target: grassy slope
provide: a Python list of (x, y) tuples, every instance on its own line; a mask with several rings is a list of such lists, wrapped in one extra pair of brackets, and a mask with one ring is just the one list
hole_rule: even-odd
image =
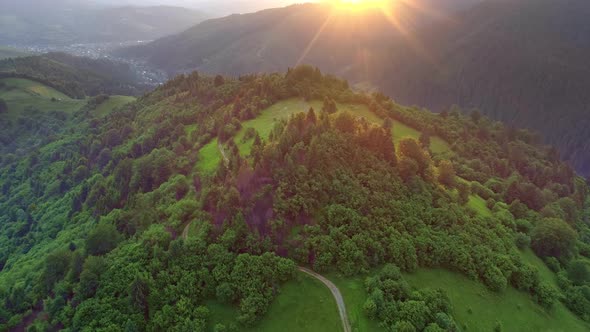
[[(590, 327), (565, 308), (561, 303), (557, 303), (553, 310), (547, 312), (535, 302), (528, 294), (510, 288), (500, 294), (488, 290), (483, 284), (469, 279), (457, 273), (441, 269), (421, 269), (413, 273), (404, 275), (406, 279), (415, 289), (430, 288), (441, 288), (446, 291), (453, 305), (453, 316), (464, 331), (492, 331), (497, 321), (501, 322), (505, 331), (587, 331)], [(327, 275), (340, 289), (344, 297), (353, 329), (360, 331), (385, 331), (374, 321), (369, 320), (364, 314), (362, 308), (367, 296), (364, 286), (364, 277), (360, 276), (349, 278), (334, 274)], [(550, 279), (553, 275), (537, 257), (531, 252), (525, 252), (526, 259), (540, 269), (541, 277), (545, 280)], [(544, 267), (545, 271), (540, 268)]]
[[(0, 97), (7, 102), (10, 116), (15, 117), (27, 107), (33, 107), (43, 111), (59, 111), (72, 112), (81, 108), (87, 102), (84, 100), (79, 100), (73, 99), (54, 89), (37, 82), (25, 79), (9, 78), (0, 80), (7, 86), (0, 89)], [(57, 101), (51, 101), (53, 97)]]
[[(245, 156), (250, 154), (251, 146), (252, 148), (253, 138), (247, 141), (243, 141), (243, 138), (247, 129), (252, 128), (256, 129), (263, 140), (267, 140), (274, 126), (279, 120), (288, 118), (290, 115), (302, 112), (306, 112), (309, 108), (318, 106), (316, 102), (307, 103), (297, 98), (292, 98), (277, 103), (262, 111), (260, 115), (256, 118), (242, 123), (242, 127), (234, 139), (239, 148), (241, 154)], [(321, 104), (318, 105), (321, 109)]]
[(209, 175), (215, 172), (220, 162), (222, 157), (219, 151), (218, 146), (218, 141), (216, 137), (209, 143), (203, 147), (199, 150), (198, 159), (196, 166), (198, 171), (204, 174)]
[(367, 298), (367, 294), (364, 285), (365, 276), (346, 277), (333, 273), (327, 276), (340, 290), (343, 296), (349, 318), (353, 331), (357, 331), (362, 332), (366, 331), (377, 332), (386, 332), (384, 328), (379, 327), (378, 322), (371, 320), (364, 314), (363, 305)]
[(489, 209), (486, 204), (486, 202), (484, 199), (477, 195), (470, 195), (468, 203), (467, 202), (468, 207), (475, 211), (479, 214), (485, 217), (492, 217), (492, 213)]
[(415, 288), (441, 288), (446, 291), (454, 307), (454, 316), (464, 330), (471, 331), (492, 331), (497, 320), (501, 322), (505, 331), (588, 331), (589, 327), (564, 307), (561, 303), (557, 303), (554, 309), (550, 313), (544, 310), (534, 302), (528, 294), (509, 288), (500, 294), (489, 291), (483, 284), (469, 279), (459, 274), (440, 269), (423, 269), (414, 273), (406, 275), (406, 279)]
[[(272, 304), (264, 318), (255, 328), (247, 329), (240, 328), (241, 331), (273, 332), (277, 331), (286, 332), (307, 331), (312, 332), (335, 331), (341, 331), (342, 327), (335, 302), (329, 290), (320, 282), (298, 271), (298, 278), (285, 284), (280, 290), (279, 294)], [(222, 323), (227, 326), (236, 320), (237, 312), (233, 307), (213, 302), (207, 304), (211, 311), (211, 327), (218, 323)]]
[(559, 289), (559, 285), (557, 283), (556, 275), (549, 269), (542, 259), (537, 256), (530, 248), (529, 248), (524, 251), (521, 251), (521, 257), (523, 261), (534, 266), (538, 269), (541, 280), (543, 280), (550, 283), (554, 288)]
[(110, 96), (108, 100), (107, 100), (101, 104), (96, 108), (95, 113), (101, 116), (107, 115), (108, 114), (117, 108), (134, 101), (137, 99), (135, 97), (127, 96), (120, 96), (116, 95), (114, 96)]
[[(401, 139), (409, 137), (410, 138), (419, 139), (421, 132), (402, 123), (398, 121), (394, 121), (393, 128), (393, 137), (396, 142)], [(432, 152), (437, 154), (449, 151), (450, 147), (448, 143), (439, 137), (435, 136), (431, 137), (431, 141), (430, 148)]]

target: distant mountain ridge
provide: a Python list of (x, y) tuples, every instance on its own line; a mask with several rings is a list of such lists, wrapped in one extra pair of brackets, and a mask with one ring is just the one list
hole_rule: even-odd
[(207, 17), (204, 13), (180, 7), (166, 6), (152, 6), (148, 7), (128, 6), (113, 6), (99, 5), (83, 1), (71, 1), (67, 0), (45, 1), (20, 0), (18, 1), (4, 1), (0, 3), (0, 44), (21, 45), (63, 45), (75, 43), (116, 42), (142, 40), (151, 40), (180, 32), (201, 21)]
[(164, 38), (149, 44), (122, 50), (120, 54), (144, 59), (158, 67), (174, 73), (196, 70), (205, 72), (238, 75), (247, 73), (280, 71), (301, 63), (315, 65), (328, 72), (345, 77), (353, 83), (364, 83), (386, 93), (401, 103), (419, 105), (437, 111), (447, 110), (455, 103), (467, 109), (477, 108), (494, 118), (516, 126), (524, 126), (540, 132), (547, 142), (555, 145), (581, 174), (590, 175), (590, 118), (590, 96), (587, 92), (590, 85), (590, 38), (590, 2), (579, 0), (556, 1), (550, 0), (528, 0), (446, 1), (441, 9), (434, 10), (435, 15), (419, 8), (432, 8), (433, 1), (425, 1), (422, 7), (401, 3), (395, 12), (394, 25), (386, 15), (376, 12), (351, 15), (343, 14), (332, 16), (328, 6), (306, 4), (206, 21), (180, 34)]

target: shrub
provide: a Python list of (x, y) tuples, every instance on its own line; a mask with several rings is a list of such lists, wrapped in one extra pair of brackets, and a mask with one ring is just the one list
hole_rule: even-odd
[(552, 287), (545, 282), (540, 282), (534, 290), (534, 292), (536, 299), (539, 304), (549, 310), (554, 304), (558, 298), (558, 292)]
[(117, 246), (120, 241), (122, 237), (119, 233), (114, 225), (110, 223), (104, 222), (100, 222), (90, 233), (86, 241), (86, 249), (89, 255), (103, 255), (109, 252)]
[(532, 232), (531, 241), (531, 246), (536, 253), (542, 257), (552, 256), (555, 257), (567, 257), (573, 252), (577, 238), (577, 234), (567, 223), (560, 219), (552, 218), (545, 218), (540, 221)]
[(516, 246), (521, 250), (523, 250), (530, 246), (531, 240), (531, 238), (525, 234), (519, 232), (519, 233), (516, 234), (515, 241)]
[(546, 265), (547, 265), (550, 270), (556, 273), (560, 271), (561, 270), (561, 266), (559, 261), (554, 257), (546, 257), (545, 260)]
[(581, 260), (576, 260), (569, 263), (567, 270), (568, 278), (572, 281), (574, 285), (582, 285), (588, 283), (590, 280), (590, 269), (587, 263)]

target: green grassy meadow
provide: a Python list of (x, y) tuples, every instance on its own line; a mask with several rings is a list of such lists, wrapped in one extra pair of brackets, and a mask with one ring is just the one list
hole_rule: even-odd
[(363, 307), (367, 297), (367, 294), (364, 285), (365, 276), (344, 277), (335, 273), (332, 273), (327, 276), (340, 290), (344, 299), (351, 326), (354, 331), (358, 331), (385, 332), (386, 330), (378, 325), (378, 321), (371, 320), (364, 314)]
[(206, 175), (210, 175), (214, 173), (222, 159), (222, 156), (218, 148), (218, 139), (216, 138), (204, 146), (199, 150), (198, 159), (196, 166), (199, 172)]
[[(435, 288), (440, 288), (445, 290), (453, 306), (453, 315), (462, 331), (493, 331), (497, 321), (501, 322), (504, 331), (542, 331), (553, 332), (588, 331), (590, 327), (574, 315), (562, 303), (557, 303), (551, 311), (547, 311), (537, 304), (530, 295), (510, 287), (501, 293), (496, 293), (487, 289), (482, 283), (471, 280), (460, 274), (442, 269), (420, 269), (413, 273), (404, 274), (405, 278), (414, 289)], [(369, 319), (363, 312), (363, 306), (367, 296), (364, 285), (365, 276), (346, 277), (333, 273), (326, 276), (338, 286), (343, 295), (353, 330), (361, 332), (374, 332), (386, 331), (375, 322)], [(529, 250), (523, 254), (525, 260), (539, 268), (543, 280), (554, 280), (554, 276), (544, 263)]]
[[(301, 112), (307, 112), (311, 106), (316, 110), (316, 102), (307, 103), (300, 99), (296, 98), (292, 98), (277, 103), (262, 111), (260, 115), (254, 119), (249, 120), (242, 123), (242, 128), (237, 134), (234, 139), (242, 155), (249, 155), (253, 143), (253, 139), (245, 141), (243, 139), (247, 129), (250, 128), (256, 129), (263, 140), (267, 140), (275, 124), (282, 119), (286, 119), (292, 115)], [(321, 109), (321, 102), (319, 106)]]
[(531, 248), (527, 248), (527, 249), (521, 252), (521, 257), (523, 261), (537, 268), (539, 272), (541, 279), (551, 284), (554, 288), (559, 289), (559, 285), (557, 283), (556, 275), (549, 269), (542, 259), (535, 255)]
[(28, 107), (32, 107), (42, 111), (62, 111), (70, 113), (80, 109), (84, 105), (86, 104), (86, 100), (81, 100), (73, 99), (58, 91), (52, 88), (31, 80), (16, 78), (0, 79), (4, 86), (0, 88), (0, 98), (5, 100), (8, 106), (8, 113), (10, 117), (15, 117)]
[(477, 195), (470, 195), (469, 198), (469, 202), (468, 200), (467, 206), (476, 212), (480, 215), (486, 217), (491, 217), (492, 213), (487, 206), (486, 202), (484, 199)]
[[(255, 328), (245, 329), (240, 327), (240, 331), (255, 332), (298, 332), (302, 331), (317, 332), (332, 331), (337, 332), (342, 330), (341, 324), (336, 303), (329, 290), (319, 281), (298, 271), (298, 277), (282, 286), (277, 297), (260, 323)], [(211, 309), (211, 331), (216, 323), (221, 323), (228, 327), (231, 323), (235, 323), (238, 311), (233, 307), (215, 302), (210, 302), (206, 304)]]
[(95, 113), (100, 116), (104, 116), (108, 114), (114, 110), (120, 107), (132, 102), (136, 100), (136, 97), (115, 95), (110, 97), (106, 101), (101, 104), (96, 108)]
[(496, 293), (489, 290), (481, 283), (469, 279), (459, 274), (440, 269), (420, 269), (414, 273), (405, 275), (406, 280), (415, 288), (441, 288), (446, 291), (453, 305), (453, 315), (464, 331), (492, 331), (497, 321), (501, 322), (504, 331), (561, 331), (565, 332), (588, 331), (590, 327), (565, 308), (563, 304), (559, 303), (549, 312), (534, 302), (530, 295), (512, 288), (507, 289), (501, 293)]

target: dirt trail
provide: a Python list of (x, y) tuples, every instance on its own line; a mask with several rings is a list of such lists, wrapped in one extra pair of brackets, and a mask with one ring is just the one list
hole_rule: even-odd
[(336, 301), (338, 308), (344, 331), (345, 332), (350, 332), (352, 331), (351, 327), (346, 310), (345, 304), (341, 293), (335, 284), (334, 284), (329, 280), (321, 275), (309, 269), (302, 267), (298, 267), (299, 270), (317, 279), (330, 289), (331, 292)]
[(191, 225), (190, 221), (184, 228), (181, 235), (181, 238), (185, 240), (187, 239), (190, 225)]
[(226, 165), (227, 167), (229, 164), (229, 159), (226, 154), (224, 148), (223, 150), (223, 146), (220, 141), (219, 143), (218, 141), (218, 148), (223, 158)]

